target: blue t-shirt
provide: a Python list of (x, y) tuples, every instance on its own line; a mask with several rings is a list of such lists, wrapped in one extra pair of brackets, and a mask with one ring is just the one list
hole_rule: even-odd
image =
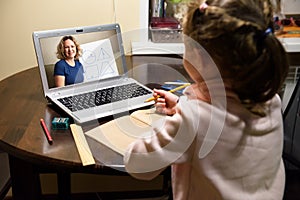
[(83, 71), (83, 67), (81, 63), (77, 60), (75, 60), (75, 65), (74, 67), (69, 65), (65, 60), (60, 60), (55, 64), (54, 71), (54, 76), (58, 75), (65, 76), (65, 85), (70, 85), (76, 83), (80, 83), (84, 81)]

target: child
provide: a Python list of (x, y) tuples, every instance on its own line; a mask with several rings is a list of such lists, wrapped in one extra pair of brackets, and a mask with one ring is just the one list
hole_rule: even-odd
[(142, 138), (131, 144), (124, 157), (124, 161), (127, 171), (137, 178), (148, 180), (153, 178), (159, 174), (168, 166), (172, 165), (172, 179), (173, 199), (196, 200), (225, 199), (233, 200), (250, 199), (256, 200), (263, 199), (283, 199), (285, 180), (284, 166), (281, 158), (283, 145), (283, 129), (281, 111), (281, 101), (277, 93), (280, 89), (288, 72), (288, 63), (286, 54), (281, 44), (273, 34), (273, 9), (270, 0), (208, 0), (204, 2), (193, 2), (189, 4), (183, 29), (184, 33), (185, 54), (183, 63), (186, 70), (195, 83), (186, 89), (183, 96), (179, 98), (173, 94), (160, 90), (154, 90), (157, 111), (167, 114), (163, 127), (154, 127), (152, 137)]

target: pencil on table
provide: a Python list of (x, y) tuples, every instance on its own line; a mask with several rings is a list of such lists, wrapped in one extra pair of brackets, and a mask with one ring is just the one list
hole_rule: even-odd
[[(171, 90), (168, 91), (172, 93), (184, 88), (190, 85), (190, 83), (185, 83), (187, 84), (184, 84)], [(154, 100), (160, 97), (159, 94), (157, 97), (153, 97), (149, 98), (146, 100), (145, 101), (145, 102), (149, 102)]]

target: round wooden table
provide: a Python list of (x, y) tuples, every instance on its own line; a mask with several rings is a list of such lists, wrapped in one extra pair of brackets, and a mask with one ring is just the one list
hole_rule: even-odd
[[(54, 105), (48, 103), (43, 94), (41, 81), (38, 68), (36, 67), (23, 71), (5, 79), (0, 82), (0, 103), (1, 107), (0, 112), (0, 148), (9, 154), (13, 199), (40, 199), (41, 191), (39, 176), (40, 173), (48, 172), (56, 173), (58, 177), (58, 191), (60, 199), (68, 199), (70, 195), (70, 173), (79, 172), (121, 175), (128, 175), (124, 170), (122, 156), (103, 145), (87, 137), (87, 141), (94, 156), (96, 161), (96, 165), (83, 166), (70, 130), (50, 130), (53, 140), (53, 144), (49, 144), (40, 123), (40, 119), (43, 118), (48, 128), (51, 127), (51, 122), (54, 117), (66, 117), (66, 114)], [(145, 80), (145, 74), (141, 77), (139, 81), (148, 81), (156, 82), (175, 80), (180, 77), (176, 76), (185, 72), (182, 66), (180, 58), (175, 58), (152, 56), (127, 57), (128, 67), (137, 66), (147, 64), (148, 78)], [(156, 69), (164, 71), (162, 65), (173, 66), (175, 73), (161, 73), (158, 75)], [(83, 128), (85, 129), (89, 128), (112, 119), (111, 116), (97, 121), (97, 124), (89, 124)], [(130, 74), (140, 76), (140, 73), (133, 72)]]

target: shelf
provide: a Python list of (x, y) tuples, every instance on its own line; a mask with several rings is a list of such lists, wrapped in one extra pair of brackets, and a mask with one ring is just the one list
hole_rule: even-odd
[(299, 27), (291, 26), (286, 26), (285, 28), (284, 26), (282, 33), (280, 33), (277, 37), (281, 42), (285, 49), (288, 53), (299, 52), (300, 52), (300, 29)]
[(163, 54), (183, 54), (184, 52), (184, 44), (182, 43), (154, 43), (150, 41), (146, 42), (132, 42), (132, 54), (135, 55), (144, 55)]
[[(183, 43), (154, 43), (150, 41), (146, 42), (132, 42), (132, 54), (135, 55), (156, 54), (183, 54), (184, 52), (184, 47)], [(299, 52), (300, 52), (300, 38), (278, 38), (281, 42), (285, 49), (288, 53)]]
[[(141, 0), (140, 5), (140, 29), (142, 30), (139, 37), (140, 37), (139, 42), (132, 42), (131, 45), (131, 53), (134, 55), (159, 54), (183, 54), (184, 52), (184, 47), (183, 43), (154, 43), (149, 40), (149, 35), (148, 31), (149, 25), (149, 0)], [(300, 52), (300, 37), (295, 36), (297, 37), (284, 37), (278, 38), (281, 42), (288, 53), (299, 52)], [(300, 27), (293, 28), (295, 27), (285, 27), (285, 31), (286, 30), (292, 29), (291, 30), (297, 29)], [(291, 4), (286, 4), (289, 5)]]
[(300, 38), (278, 38), (281, 42), (285, 49), (288, 53), (291, 52), (291, 53), (294, 52), (300, 52)]

